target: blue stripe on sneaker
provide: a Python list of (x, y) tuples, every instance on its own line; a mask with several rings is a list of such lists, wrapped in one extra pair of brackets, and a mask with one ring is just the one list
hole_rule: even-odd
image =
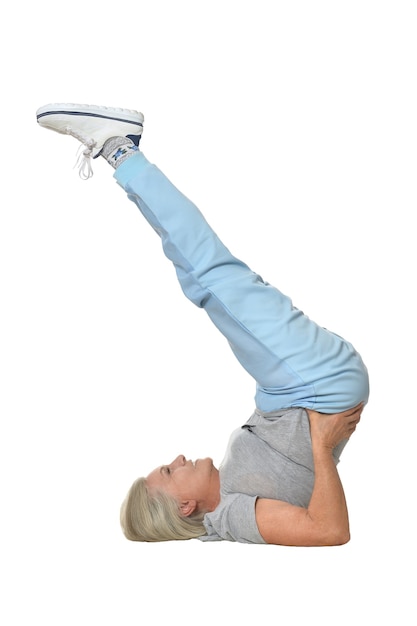
[(143, 127), (143, 123), (136, 119), (126, 119), (94, 113), (86, 112), (69, 111), (61, 110), (57, 110), (55, 111), (50, 111), (39, 114), (37, 117), (38, 120), (43, 117), (51, 115), (65, 115), (80, 116), (93, 117), (110, 120), (135, 124), (139, 126)]

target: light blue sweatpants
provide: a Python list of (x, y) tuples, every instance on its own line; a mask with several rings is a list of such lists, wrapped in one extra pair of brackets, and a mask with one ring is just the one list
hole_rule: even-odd
[(197, 207), (180, 192), (157, 167), (152, 165), (140, 151), (128, 159), (115, 171), (115, 178), (161, 238), (165, 255), (174, 264), (179, 282), (185, 295), (196, 305), (205, 309), (212, 321), (228, 341), (237, 359), (256, 381), (256, 407), (265, 412), (292, 407), (310, 408), (325, 413), (340, 412), (368, 400), (369, 388), (367, 371), (361, 358), (350, 343), (316, 324), (292, 305), (291, 300), (277, 289), (265, 282), (246, 265), (231, 254), (210, 227)]

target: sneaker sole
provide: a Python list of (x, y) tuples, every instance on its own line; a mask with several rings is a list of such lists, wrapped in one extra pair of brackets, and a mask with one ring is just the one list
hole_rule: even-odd
[(55, 104), (45, 105), (37, 110), (37, 120), (50, 116), (76, 116), (91, 117), (134, 124), (143, 126), (144, 117), (142, 113), (134, 110), (119, 108), (115, 108), (93, 105), (76, 104), (68, 103), (57, 103)]

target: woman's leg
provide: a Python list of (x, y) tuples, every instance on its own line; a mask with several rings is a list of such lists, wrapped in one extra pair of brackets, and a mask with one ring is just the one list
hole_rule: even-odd
[(290, 299), (275, 288), (265, 282), (246, 265), (231, 254), (210, 227), (196, 206), (174, 187), (156, 166), (149, 163), (142, 153), (137, 153), (125, 161), (115, 172), (115, 178), (161, 238), (164, 252), (174, 265), (181, 286), (185, 294), (194, 304), (205, 309), (212, 321), (227, 339), (237, 359), (257, 382), (256, 405), (262, 412), (297, 406), (315, 409), (324, 412), (339, 412), (368, 399), (368, 382), (366, 370), (360, 357), (349, 343), (317, 325), (293, 306)]

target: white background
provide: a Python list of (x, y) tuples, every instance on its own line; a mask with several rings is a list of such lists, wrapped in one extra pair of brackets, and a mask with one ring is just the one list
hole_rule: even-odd
[[(5, 625), (223, 624), (306, 623), (337, 624), (415, 623), (415, 522), (412, 511), (415, 498), (415, 240), (417, 127), (415, 2), (409, 1), (147, 1), (54, 3), (11, 4), (2, 22), (1, 164), (2, 168), (0, 249), (1, 329), (1, 501), (1, 622)], [(209, 455), (220, 463), (230, 433), (252, 414), (254, 386), (204, 314), (184, 299), (171, 266), (162, 255), (159, 240), (113, 180), (111, 168), (101, 159), (94, 161), (95, 177), (84, 183), (73, 169), (78, 142), (37, 127), (35, 111), (47, 102), (82, 102), (139, 109), (146, 115), (142, 150), (197, 204), (231, 250), (284, 292), (314, 320), (351, 340), (363, 356), (371, 375), (371, 400), (339, 466), (350, 509), (352, 541), (340, 548), (306, 549), (192, 541), (153, 545), (126, 542), (118, 526), (119, 505), (134, 478), (181, 453), (192, 458)]]

